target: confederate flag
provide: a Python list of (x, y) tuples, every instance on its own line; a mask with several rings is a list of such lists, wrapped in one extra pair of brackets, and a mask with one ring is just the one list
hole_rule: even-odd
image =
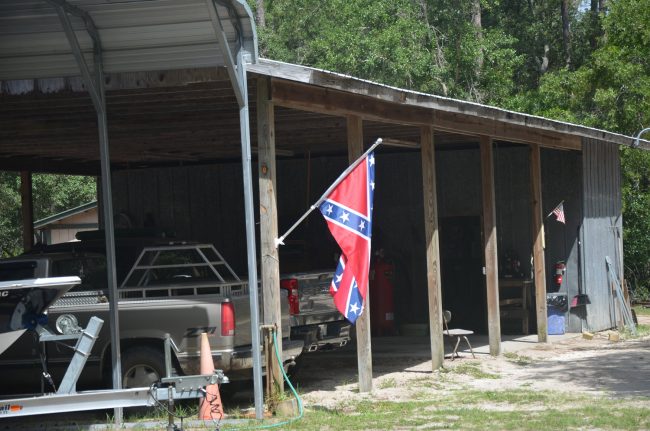
[(326, 198), (319, 208), (326, 220), (331, 233), (340, 247), (342, 253), (330, 288), (330, 292), (339, 311), (353, 324), (363, 311), (363, 303), (368, 289), (369, 271), (371, 251), (371, 230), (372, 206), (375, 183), (374, 179), (375, 157), (371, 151), (336, 187)]

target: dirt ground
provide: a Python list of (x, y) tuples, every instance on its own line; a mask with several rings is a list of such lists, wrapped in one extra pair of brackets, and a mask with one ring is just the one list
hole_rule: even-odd
[[(484, 390), (497, 389), (517, 389), (579, 392), (615, 396), (637, 396), (650, 397), (650, 337), (625, 341), (611, 342), (606, 333), (597, 333), (592, 340), (585, 339), (579, 334), (548, 344), (530, 343), (516, 352), (496, 357), (485, 354), (477, 354), (474, 360), (469, 353), (462, 353), (461, 358), (452, 361), (446, 357), (443, 370), (432, 371), (428, 346), (428, 338), (404, 340), (400, 337), (384, 340), (373, 340), (373, 392), (360, 394), (357, 389), (357, 361), (354, 347), (339, 352), (321, 352), (304, 360), (296, 375), (296, 384), (303, 396), (305, 406), (313, 408), (335, 408), (350, 400), (406, 400), (412, 398), (414, 393), (424, 390), (443, 391), (465, 388)], [(413, 343), (422, 343), (423, 349), (412, 349)], [(650, 316), (646, 316), (640, 323), (650, 324)], [(468, 367), (479, 370), (479, 374), (462, 369)], [(408, 343), (410, 347), (406, 352), (399, 347)], [(492, 378), (481, 378), (480, 372), (489, 374)]]
[[(498, 357), (490, 356), (480, 337), (471, 338), (476, 354), (474, 359), (468, 351), (461, 352), (461, 357), (452, 361), (447, 355), (442, 370), (432, 370), (429, 337), (396, 337), (372, 338), (373, 369), (373, 392), (359, 393), (357, 387), (357, 367), (356, 346), (352, 344), (341, 350), (317, 352), (304, 356), (292, 378), (308, 409), (343, 408), (352, 401), (372, 400), (405, 401), (416, 399), (424, 393), (440, 395), (461, 389), (489, 390), (508, 389), (563, 391), (615, 397), (643, 397), (632, 401), (650, 405), (650, 336), (616, 342), (610, 341), (605, 333), (597, 333), (592, 340), (585, 339), (578, 333), (544, 344), (532, 341), (536, 336), (517, 339), (515, 351), (504, 342), (504, 351), (511, 351)], [(31, 429), (71, 429), (61, 424), (72, 421), (77, 424), (93, 422), (100, 427), (106, 419), (92, 413), (78, 413), (64, 417), (54, 414), (52, 418), (36, 417), (34, 421), (22, 420), (18, 422), (0, 421), (0, 430)], [(252, 406), (252, 391), (241, 391), (230, 408)], [(650, 316), (639, 316), (639, 323), (650, 325)], [(508, 407), (495, 404), (494, 409), (503, 409)], [(529, 406), (529, 408), (544, 408), (544, 406)]]

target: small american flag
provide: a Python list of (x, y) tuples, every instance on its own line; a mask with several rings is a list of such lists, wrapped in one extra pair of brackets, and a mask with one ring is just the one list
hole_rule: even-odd
[(552, 211), (547, 217), (551, 215), (555, 215), (557, 221), (566, 224), (565, 215), (563, 206), (563, 202), (559, 202), (561, 203), (555, 207)]

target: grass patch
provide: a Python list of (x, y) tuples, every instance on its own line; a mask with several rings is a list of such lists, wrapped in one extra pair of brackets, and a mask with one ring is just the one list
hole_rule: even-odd
[[(643, 429), (650, 427), (650, 409), (640, 407), (631, 400), (614, 400), (602, 397), (579, 396), (570, 394), (565, 395), (551, 392), (536, 392), (523, 390), (503, 391), (492, 391), (458, 390), (446, 396), (426, 400), (420, 399), (404, 402), (370, 402), (346, 403), (346, 409), (307, 411), (303, 420), (286, 425), (281, 429), (296, 430), (338, 430), (365, 430), (369, 429), (396, 430), (421, 428), (482, 430), (489, 429), (517, 430), (598, 429), (612, 430)], [(224, 424), (221, 429), (225, 431), (230, 428)]]
[(447, 372), (457, 374), (468, 375), (476, 379), (498, 379), (501, 377), (497, 374), (489, 373), (482, 370), (478, 362), (463, 362), (463, 363), (456, 365), (453, 367), (443, 369)]
[[(401, 402), (379, 401), (344, 401), (336, 409), (307, 409), (302, 420), (280, 426), (284, 430), (386, 430), (424, 429), (501, 430), (583, 430), (587, 429), (622, 430), (650, 429), (650, 410), (646, 407), (650, 401), (649, 397), (614, 399), (601, 396), (581, 395), (570, 393), (519, 389), (515, 390), (491, 391), (459, 389), (449, 391), (444, 394), (428, 393), (424, 391), (416, 392), (411, 400)], [(241, 429), (249, 426), (279, 424), (280, 418), (259, 422), (252, 419), (249, 424), (221, 424), (220, 430)]]
[(631, 333), (627, 327), (625, 327), (622, 333), (624, 339), (631, 339), (645, 337), (650, 335), (650, 325), (640, 324), (641, 325), (636, 325), (636, 332), (637, 332), (636, 336), (631, 334)]
[(634, 305), (633, 308), (637, 316), (641, 315), (646, 316), (650, 316), (650, 308), (646, 308), (642, 305)]
[(520, 355), (516, 353), (512, 352), (507, 352), (502, 355), (509, 361), (515, 363), (522, 366), (530, 365), (533, 361), (530, 357), (524, 355)]
[(378, 388), (381, 389), (386, 389), (393, 388), (397, 387), (397, 383), (395, 379), (393, 378), (387, 378), (378, 383)]

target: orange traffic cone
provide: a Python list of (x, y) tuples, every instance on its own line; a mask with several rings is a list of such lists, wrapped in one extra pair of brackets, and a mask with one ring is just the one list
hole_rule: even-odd
[[(223, 408), (218, 385), (215, 384), (206, 386), (206, 396), (200, 399), (199, 419), (206, 420), (219, 420), (223, 418)], [(200, 356), (200, 375), (211, 374), (214, 372), (214, 365), (207, 333), (201, 333)]]

